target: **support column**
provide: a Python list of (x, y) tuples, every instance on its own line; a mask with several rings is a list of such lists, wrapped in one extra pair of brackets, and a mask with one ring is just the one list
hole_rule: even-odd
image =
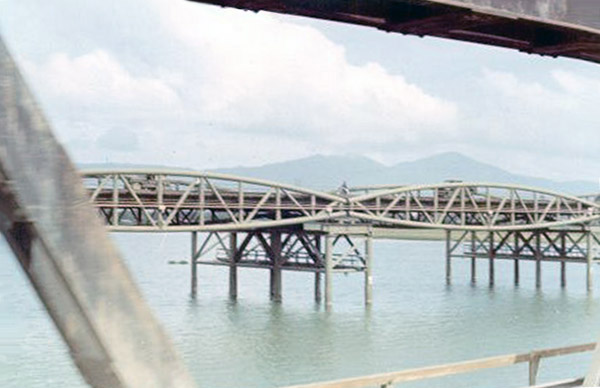
[(586, 233), (586, 281), (587, 291), (590, 292), (593, 290), (592, 265), (593, 263), (593, 243), (592, 232), (588, 230)]
[(281, 245), (281, 232), (275, 231), (270, 234), (271, 249), (273, 254), (272, 261), (272, 267), (270, 273), (270, 287), (271, 299), (275, 302), (281, 302), (282, 298), (282, 271), (281, 266), (282, 262), (281, 253), (282, 248)]
[(230, 233), (230, 238), (229, 257), (230, 263), (229, 270), (229, 295), (231, 299), (236, 299), (238, 290), (237, 273), (237, 233), (233, 232), (235, 233)]
[[(317, 264), (317, 269), (315, 272), (315, 277), (314, 292), (315, 302), (320, 304), (322, 296), (321, 283), (321, 272)], [(316, 234), (315, 239), (315, 249), (318, 254), (317, 258), (318, 257), (321, 257), (321, 236)]]
[(566, 236), (565, 232), (560, 232), (561, 236), (561, 247), (560, 245), (561, 251), (560, 255), (561, 257), (561, 261), (560, 265), (561, 269), (561, 287), (566, 287)]
[(314, 289), (315, 295), (314, 293), (316, 303), (320, 303), (321, 301), (322, 296), (321, 283), (321, 273), (318, 269), (315, 273), (315, 282)]
[(332, 303), (332, 283), (333, 261), (333, 239), (331, 235), (327, 234), (326, 237), (325, 262), (325, 303), (327, 308), (331, 307)]
[(514, 261), (514, 284), (519, 286), (520, 278), (519, 263), (520, 259), (520, 255), (521, 251), (519, 247), (520, 237), (520, 232), (516, 231), (512, 233), (514, 233), (514, 252), (515, 256)]
[(196, 262), (197, 256), (197, 232), (195, 231), (191, 233), (191, 256), (190, 260), (191, 270), (191, 297), (195, 297), (197, 293), (197, 266)]
[(446, 283), (449, 284), (451, 283), (451, 243), (452, 245), (451, 236), (451, 230), (446, 230)]
[(373, 281), (372, 276), (373, 247), (372, 236), (370, 233), (366, 238), (365, 243), (365, 304), (369, 306), (372, 302), (372, 285)]
[(490, 232), (489, 239), (489, 285), (493, 287), (495, 280), (495, 274), (494, 265), (495, 257), (496, 251), (495, 253), (494, 238), (494, 232)]
[(540, 232), (536, 231), (535, 234), (535, 247), (536, 251), (535, 254), (536, 276), (536, 288), (540, 288), (541, 286), (541, 258), (542, 254), (541, 247), (541, 237)]
[(471, 261), (471, 283), (475, 284), (476, 282), (476, 255), (477, 257), (476, 250), (476, 240), (477, 236), (475, 231), (471, 231), (471, 250), (472, 254)]

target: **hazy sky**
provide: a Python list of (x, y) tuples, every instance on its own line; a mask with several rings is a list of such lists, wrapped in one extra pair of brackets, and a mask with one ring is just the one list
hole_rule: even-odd
[(600, 66), (573, 60), (544, 58), (502, 49), (430, 38), (407, 37), (366, 28), (300, 18), (219, 8), (180, 0), (128, 0), (78, 1), (0, 0), (0, 30), (64, 144), (76, 161), (146, 163), (207, 168), (268, 163), (316, 154), (361, 154), (389, 164), (445, 151), (457, 151), (516, 172), (558, 179), (576, 178), (597, 181), (600, 174)]

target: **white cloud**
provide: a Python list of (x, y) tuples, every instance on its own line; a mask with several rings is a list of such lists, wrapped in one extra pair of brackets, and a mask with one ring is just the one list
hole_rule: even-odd
[(349, 63), (343, 47), (331, 41), (315, 28), (286, 22), (266, 13), (254, 14), (184, 3), (176, 4), (159, 2), (159, 6), (167, 29), (190, 49), (190, 58), (200, 64), (203, 73), (197, 75), (197, 94), (187, 94), (196, 107), (200, 106), (204, 115), (229, 127), (285, 133), (291, 136), (319, 136), (328, 143), (383, 142), (394, 140), (412, 140), (451, 132), (457, 116), (457, 109), (452, 103), (433, 96), (398, 75), (391, 74), (378, 64), (370, 63), (360, 66)]
[[(480, 131), (478, 143), (488, 142), (487, 147), (494, 145), (500, 150), (523, 155), (523, 150), (530, 154), (528, 158), (548, 161), (561, 157), (567, 160), (597, 157), (596, 148), (589, 145), (600, 143), (600, 133), (597, 129), (600, 125), (600, 118), (593, 113), (597, 110), (597, 101), (600, 101), (600, 78), (589, 77), (562, 70), (551, 71), (546, 74), (547, 78), (544, 82), (527, 80), (512, 73), (484, 70), (481, 85), (489, 99), (477, 107), (487, 114), (474, 122)], [(563, 164), (563, 171), (569, 171), (568, 164)], [(478, 129), (472, 129), (473, 134)]]
[[(119, 149), (118, 158), (138, 158), (140, 163), (156, 161), (158, 155), (181, 154), (204, 137), (216, 151), (189, 149), (194, 160), (170, 160), (175, 164), (185, 163), (219, 165), (258, 163), (319, 152), (362, 152), (366, 145), (386, 146), (394, 142), (416, 143), (454, 137), (458, 118), (457, 107), (452, 103), (432, 95), (399, 74), (392, 74), (378, 63), (369, 62), (359, 65), (349, 62), (344, 47), (333, 42), (314, 27), (290, 23), (279, 17), (204, 6), (196, 3), (155, 0), (147, 4), (163, 25), (154, 25), (164, 39), (156, 47), (155, 55), (148, 57), (145, 49), (135, 54), (136, 41), (127, 42), (127, 50), (115, 47), (100, 47), (83, 55), (54, 54), (40, 63), (29, 60), (23, 61), (26, 74), (58, 126), (61, 137), (66, 144), (81, 144), (81, 139), (94, 139), (97, 150), (86, 145), (85, 152), (73, 151), (76, 158), (86, 160), (104, 160), (114, 147), (106, 147), (100, 135), (129, 126), (139, 140), (137, 149)], [(85, 128), (94, 128), (94, 135), (84, 134)], [(244, 151), (247, 144), (253, 144), (253, 149)]]
[(104, 50), (99, 49), (81, 56), (72, 58), (63, 53), (57, 53), (51, 56), (45, 63), (37, 64), (25, 61), (24, 66), (25, 71), (32, 84), (37, 89), (51, 100), (56, 99), (70, 107), (90, 106), (99, 109), (122, 109), (147, 110), (172, 108), (178, 105), (178, 97), (174, 89), (169, 86), (164, 80), (158, 78), (138, 76), (125, 70), (117, 60)]

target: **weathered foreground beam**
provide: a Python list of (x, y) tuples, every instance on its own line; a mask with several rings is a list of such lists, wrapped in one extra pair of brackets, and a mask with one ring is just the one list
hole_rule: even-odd
[[(595, 350), (596, 343), (585, 344), (559, 348), (553, 348), (534, 351), (527, 353), (505, 355), (455, 363), (415, 369), (350, 378), (332, 381), (292, 386), (286, 388), (358, 388), (378, 386), (385, 387), (404, 382), (435, 378), (493, 368), (504, 367), (527, 362), (531, 365), (539, 365), (540, 360), (545, 358), (579, 353)], [(571, 379), (543, 386), (549, 387), (568, 386), (580, 386), (584, 379)], [(529, 383), (535, 384), (538, 367), (530, 368)]]
[(376, 0), (355, 0), (351, 1), (327, 0), (190, 0), (218, 5), (256, 11), (262, 10), (374, 27), (385, 31), (422, 36), (426, 35), (504, 47), (542, 55), (571, 57), (600, 63), (600, 23), (597, 0)]
[(88, 197), (82, 186), (80, 177), (62, 148), (53, 137), (50, 127), (31, 96), (5, 46), (0, 39), (0, 205), (0, 228), (70, 349), (72, 357), (87, 382), (97, 387), (191, 387), (195, 385), (163, 330), (152, 315), (96, 214), (88, 204)]

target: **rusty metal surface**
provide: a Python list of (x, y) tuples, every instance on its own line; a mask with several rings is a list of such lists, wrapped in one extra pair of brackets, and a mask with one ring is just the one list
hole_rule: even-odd
[(600, 5), (597, 0), (457, 0), (466, 4), (493, 8), (494, 9), (502, 10), (521, 15), (526, 15), (547, 20), (570, 23), (597, 29), (600, 29)]
[(6, 48), (0, 39), (0, 204), (0, 227), (2, 231), (70, 349), (73, 359), (88, 383), (97, 387), (191, 387), (195, 385), (163, 330), (154, 318), (108, 237), (104, 228), (90, 206), (79, 176), (62, 148), (53, 137), (50, 127), (28, 90)]
[(426, 35), (503, 47), (541, 55), (570, 57), (600, 63), (600, 8), (595, 0), (355, 0), (351, 1), (333, 0), (190, 0), (216, 5), (256, 11), (261, 10), (316, 18), (374, 27), (385, 31), (422, 36)]

